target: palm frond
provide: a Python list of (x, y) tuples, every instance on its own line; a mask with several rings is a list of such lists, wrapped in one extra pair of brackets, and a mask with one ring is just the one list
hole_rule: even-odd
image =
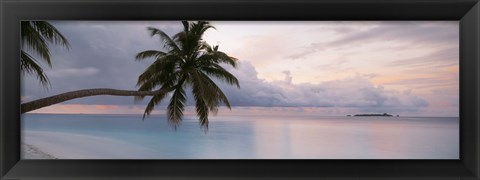
[(213, 47), (206, 43), (204, 43), (202, 49), (203, 50), (207, 52), (203, 54), (199, 57), (198, 56), (198, 61), (200, 61), (204, 63), (216, 63), (214, 64), (224, 63), (228, 64), (235, 68), (237, 67), (237, 58), (230, 56), (225, 53), (221, 51), (218, 51), (219, 45), (216, 45)]
[(180, 49), (176, 43), (164, 32), (163, 31), (156, 28), (150, 27), (148, 27), (148, 29), (151, 33), (151, 36), (158, 35), (160, 36), (160, 38), (164, 44), (164, 48), (169, 48), (167, 49), (172, 50), (176, 52), (180, 52)]
[(195, 104), (197, 115), (199, 118), (199, 122), (201, 127), (203, 127), (207, 130), (208, 130), (209, 122), (208, 115), (209, 117), (209, 111), (208, 107), (205, 103), (202, 98), (196, 97), (196, 104)]
[(183, 26), (184, 28), (184, 32), (188, 32), (189, 30), (189, 22), (184, 20), (185, 21), (182, 21)]
[(67, 39), (52, 25), (45, 21), (21, 21), (21, 32), (22, 30), (21, 37), (23, 46), (22, 46), (25, 50), (29, 50), (33, 51), (46, 61), (49, 66), (51, 66), (50, 52), (48, 48), (48, 43), (60, 45), (69, 49), (70, 46)]
[(192, 54), (202, 49), (204, 41), (202, 41), (202, 37), (205, 31), (210, 28), (214, 28), (213, 26), (209, 25), (209, 23), (205, 21), (201, 21), (195, 22), (190, 23), (186, 21), (183, 21), (184, 29), (184, 31), (177, 33), (174, 37), (174, 39), (181, 47), (183, 54), (189, 55), (188, 59), (192, 60), (193, 58), (191, 57), (197, 57)]
[(213, 52), (213, 48), (207, 43), (205, 41), (205, 44), (204, 42), (200, 48), (202, 50), (206, 51), (208, 53), (212, 53)]
[(196, 36), (201, 38), (205, 31), (211, 28), (214, 29), (216, 28), (209, 24), (209, 22), (205, 21), (197, 21), (196, 23), (192, 23), (191, 28), (192, 34), (195, 34)]
[(168, 106), (168, 114), (169, 124), (175, 128), (181, 123), (182, 118), (186, 100), (186, 95), (183, 87), (179, 85), (175, 90)]
[(57, 44), (62, 46), (68, 49), (70, 48), (69, 42), (68, 41), (54, 26), (49, 23), (45, 21), (31, 21), (35, 29), (49, 42), (53, 44)]
[(50, 52), (48, 48), (47, 42), (43, 36), (37, 31), (35, 29), (30, 22), (22, 22), (22, 28), (21, 26), (22, 32), (21, 38), (22, 42), (22, 50), (31, 51), (36, 54), (39, 55), (51, 68), (51, 63)]
[(211, 67), (202, 67), (201, 70), (207, 74), (211, 76), (213, 76), (220, 80), (221, 80), (231, 85), (236, 85), (238, 89), (240, 86), (238, 79), (232, 74), (219, 65), (215, 65), (215, 68)]
[[(217, 51), (218, 49), (213, 53), (215, 58), (219, 60), (217, 61), (220, 63), (225, 63), (230, 65), (235, 68), (237, 67), (237, 61), (238, 59), (234, 57), (229, 56), (223, 52), (219, 51)], [(215, 46), (215, 48), (218, 48), (218, 46)]]
[(152, 57), (156, 59), (157, 59), (163, 56), (167, 55), (167, 53), (161, 51), (153, 50), (147, 50), (142, 52), (141, 52), (137, 54), (135, 58), (137, 60), (135, 61), (140, 61), (148, 58), (152, 58)]
[[(141, 86), (145, 83), (146, 83), (152, 79), (161, 80), (165, 80), (169, 77), (161, 78), (175, 72), (179, 59), (174, 55), (166, 55), (168, 56), (163, 56), (158, 59), (143, 72), (138, 78), (137, 82), (137, 86)], [(157, 76), (161, 76), (158, 79)], [(148, 90), (152, 90), (150, 89), (145, 89)]]
[[(158, 60), (146, 69), (145, 72), (140, 75), (137, 82), (138, 91), (150, 91), (154, 89), (159, 86), (162, 86), (162, 88), (173, 87), (178, 79), (179, 72), (175, 72), (175, 60)], [(145, 96), (135, 96), (135, 102), (138, 102), (144, 99)]]
[[(138, 91), (150, 91), (154, 89), (154, 88), (158, 86), (163, 86), (159, 89), (164, 90), (174, 86), (176, 81), (179, 78), (175, 77), (171, 77), (176, 75), (174, 73), (173, 75), (165, 76), (158, 76), (143, 84), (138, 89)], [(144, 96), (135, 96), (134, 98), (134, 102), (138, 102), (144, 99), (146, 97)]]
[(220, 63), (224, 63), (230, 65), (235, 68), (237, 67), (237, 59), (233, 57), (229, 56), (222, 52), (218, 51), (215, 52), (209, 53), (207, 53), (202, 55), (198, 58), (198, 62), (199, 61), (206, 64), (211, 63), (219, 64)]
[(205, 92), (205, 88), (203, 83), (201, 79), (201, 77), (199, 77), (198, 73), (194, 73), (197, 74), (192, 77), (192, 91), (195, 101), (195, 106), (197, 114), (201, 127), (206, 127), (204, 128), (208, 129), (208, 125), (209, 121), (208, 122), (209, 106), (206, 104), (208, 103), (208, 99), (210, 100), (209, 102), (215, 102), (210, 99), (212, 99), (212, 95), (211, 94), (206, 96)]
[(37, 64), (37, 61), (31, 56), (25, 52), (21, 50), (21, 54), (20, 59), (21, 57), (20, 64), (20, 68), (23, 73), (34, 74), (35, 74), (38, 79), (43, 86), (46, 87), (50, 85), (49, 82), (48, 78), (45, 74), (41, 66)]
[(142, 120), (143, 120), (147, 117), (149, 117), (149, 116), (154, 109), (154, 107), (158, 104), (165, 98), (168, 93), (160, 93), (155, 95), (154, 95), (149, 102), (146, 107), (144, 113)]
[(32, 51), (28, 53), (33, 53), (38, 55), (51, 69), (52, 65), (48, 43), (62, 46), (68, 49), (70, 48), (68, 41), (54, 26), (49, 23), (45, 21), (21, 21), (21, 37), (22, 49), (20, 61), (21, 65), (21, 70), (27, 73), (36, 75), (42, 85), (45, 87), (49, 85), (48, 79), (40, 65), (39, 66), (38, 61), (25, 51)]
[(220, 100), (219, 102), (218, 92), (216, 92), (216, 89), (212, 88), (209, 82), (204, 78), (206, 77), (202, 75), (203, 73), (199, 71), (195, 71), (195, 74), (191, 76), (193, 76), (195, 80), (194, 85), (199, 86), (198, 90), (203, 98), (204, 102), (208, 107), (210, 110), (216, 114), (218, 109), (219, 104)]
[(186, 42), (187, 36), (187, 32), (183, 31), (181, 32), (180, 32), (174, 35), (172, 38), (177, 44), (179, 48), (180, 48), (184, 55), (186, 55), (187, 54), (185, 50), (188, 45)]
[[(201, 72), (199, 72), (199, 74), (202, 78), (204, 85), (205, 83), (209, 92), (207, 93), (215, 96), (215, 102), (216, 100), (215, 106), (216, 106), (220, 105), (217, 103), (221, 102), (225, 105), (230, 109), (231, 109), (231, 106), (228, 100), (228, 99), (221, 89), (216, 85), (214, 81), (210, 79), (207, 75)], [(213, 108), (212, 106), (211, 108)]]

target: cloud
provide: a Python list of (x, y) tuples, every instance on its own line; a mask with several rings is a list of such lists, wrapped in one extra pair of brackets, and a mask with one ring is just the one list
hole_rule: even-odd
[[(293, 59), (300, 59), (320, 51), (355, 47), (382, 42), (387, 42), (399, 44), (401, 46), (395, 46), (396, 49), (414, 48), (430, 46), (433, 44), (438, 47), (451, 46), (449, 45), (458, 46), (459, 40), (458, 32), (459, 32), (458, 22), (414, 22), (411, 21), (407, 22), (385, 22), (358, 24), (340, 24), (323, 28), (323, 31), (330, 32), (341, 35), (339, 37), (328, 41), (322, 39), (321, 41), (310, 43), (310, 45), (305, 47), (298, 53), (294, 53), (285, 57)], [(386, 49), (391, 47), (382, 47)]]
[(85, 68), (73, 68), (57, 69), (50, 71), (48, 76), (54, 78), (69, 78), (73, 76), (91, 76), (96, 75), (100, 70), (97, 68), (91, 67), (87, 67)]
[(392, 61), (387, 64), (389, 66), (407, 66), (412, 68), (413, 67), (425, 67), (436, 68), (450, 66), (458, 65), (459, 63), (459, 51), (458, 44), (455, 45), (457, 46), (445, 48), (440, 48), (437, 50), (432, 52), (425, 55), (415, 57), (411, 58), (405, 58), (407, 59), (400, 58), (396, 60)]
[(441, 43), (444, 44), (454, 42), (458, 40), (458, 33), (451, 33), (454, 32), (458, 32), (458, 27), (452, 26), (452, 23), (458, 23), (456, 22), (416, 22), (410, 21), (408, 22), (384, 22), (373, 28), (363, 31), (357, 32), (335, 41), (327, 43), (330, 46), (335, 46), (348, 45), (376, 41), (400, 41), (416, 45), (433, 43), (437, 44)]
[(429, 103), (425, 100), (413, 94), (411, 89), (407, 94), (399, 91), (385, 89), (383, 86), (375, 86), (369, 79), (375, 74), (368, 74), (364, 75), (358, 74), (355, 76), (343, 79), (318, 83), (308, 83), (294, 84), (291, 82), (292, 78), (289, 71), (284, 71), (285, 76), (285, 80), (269, 82), (258, 78), (255, 68), (248, 62), (242, 62), (237, 70), (229, 69), (239, 80), (241, 84), (241, 89), (237, 89), (233, 87), (220, 83), (223, 90), (229, 98), (232, 106), (259, 106), (298, 107), (344, 107), (367, 108), (371, 109), (378, 108), (390, 108), (415, 109), (428, 107)]
[(293, 77), (292, 79), (291, 72), (287, 70), (288, 71), (285, 71), (281, 72), (285, 74), (285, 83), (290, 84), (291, 84)]

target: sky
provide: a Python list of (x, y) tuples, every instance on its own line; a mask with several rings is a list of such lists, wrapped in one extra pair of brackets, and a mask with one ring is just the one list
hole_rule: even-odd
[[(222, 107), (218, 114), (260, 114), (271, 113), (288, 115), (309, 114), (332, 116), (343, 116), (347, 114), (370, 113), (386, 113), (404, 116), (459, 116), (459, 21), (282, 21), (215, 21), (210, 23), (216, 28), (207, 31), (203, 40), (212, 45), (219, 45), (219, 50), (239, 59), (237, 68), (226, 68), (240, 80), (240, 89), (217, 81), (233, 106), (232, 111)], [(136, 81), (138, 77), (153, 60), (137, 62), (134, 57), (139, 52), (152, 49), (162, 50), (163, 46), (159, 38), (150, 36), (146, 27), (154, 27), (173, 35), (183, 29), (179, 21), (50, 21), (69, 41), (72, 48), (68, 49), (50, 45), (53, 68), (44, 67), (52, 85), (47, 89), (42, 87), (34, 76), (22, 75), (22, 103), (70, 91), (91, 88), (112, 88), (128, 90), (135, 90)], [(69, 101), (37, 110), (32, 113), (89, 113), (112, 114), (142, 114), (149, 97), (142, 102), (134, 102), (134, 97), (104, 96), (94, 96)], [(165, 113), (167, 99), (154, 110), (155, 115)], [(193, 107), (187, 107), (186, 115), (194, 114)], [(192, 94), (188, 94), (188, 105), (192, 105)]]

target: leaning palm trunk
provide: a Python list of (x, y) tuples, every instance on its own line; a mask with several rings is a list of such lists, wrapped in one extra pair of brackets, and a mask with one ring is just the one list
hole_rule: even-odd
[(21, 114), (28, 112), (62, 102), (78, 98), (101, 95), (122, 96), (151, 96), (164, 93), (168, 93), (170, 91), (174, 88), (166, 89), (162, 89), (154, 91), (136, 91), (122, 90), (102, 88), (98, 88), (96, 89), (87, 89), (75, 91), (68, 92), (48, 97), (21, 104)]

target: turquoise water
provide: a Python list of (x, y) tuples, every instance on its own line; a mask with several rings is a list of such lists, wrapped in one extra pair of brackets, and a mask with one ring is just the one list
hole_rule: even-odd
[[(54, 132), (85, 135), (115, 140), (127, 143), (131, 146), (140, 147), (150, 150), (148, 155), (141, 152), (130, 154), (124, 158), (175, 159), (459, 159), (459, 119), (448, 117), (345, 117), (299, 116), (295, 117), (257, 116), (218, 116), (210, 118), (210, 124), (208, 132), (200, 128), (196, 117), (185, 117), (181, 125), (176, 131), (168, 125), (163, 115), (154, 116), (142, 121), (141, 115), (90, 115), (86, 114), (72, 115), (50, 114), (27, 114), (22, 116), (22, 132), (24, 137), (25, 132)], [(57, 146), (54, 136), (40, 141), (49, 141), (50, 145)], [(83, 147), (89, 146), (89, 143), (81, 142)]]

